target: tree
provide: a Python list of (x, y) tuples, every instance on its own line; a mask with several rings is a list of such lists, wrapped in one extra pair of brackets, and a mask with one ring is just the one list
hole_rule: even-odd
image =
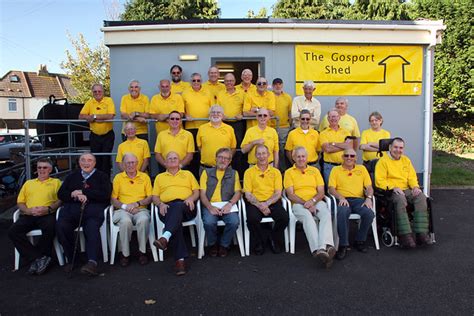
[(359, 20), (410, 20), (409, 9), (409, 4), (405, 3), (405, 1), (393, 0), (356, 0), (352, 6), (348, 16), (347, 17), (348, 19)]
[(268, 17), (267, 13), (267, 9), (264, 7), (263, 7), (259, 10), (258, 14), (255, 14), (253, 10), (249, 9), (247, 14), (247, 18), (266, 18)]
[(166, 0), (131, 0), (125, 4), (125, 10), (121, 17), (122, 19), (127, 21), (138, 20), (168, 20), (191, 19), (214, 19), (219, 17), (220, 11), (216, 0), (176, 0), (172, 1)]
[(290, 18), (307, 19), (341, 19), (345, 17), (350, 8), (350, 4), (349, 0), (279, 0), (273, 7), (273, 11), (272, 16), (275, 18), (285, 18), (292, 19)]
[(85, 39), (83, 34), (79, 34), (77, 39), (75, 39), (69, 34), (68, 36), (75, 52), (71, 53), (68, 49), (66, 52), (67, 60), (61, 63), (61, 68), (65, 70), (68, 76), (70, 76), (72, 85), (76, 90), (78, 95), (71, 99), (76, 102), (84, 103), (91, 98), (91, 86), (95, 83), (100, 83), (104, 85), (104, 94), (109, 96), (110, 90), (110, 70), (109, 53), (108, 48), (102, 44), (95, 48), (91, 48)]

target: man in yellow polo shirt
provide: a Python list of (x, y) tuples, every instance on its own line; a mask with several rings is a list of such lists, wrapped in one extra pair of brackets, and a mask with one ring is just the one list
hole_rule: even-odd
[[(239, 225), (240, 220), (238, 210), (236, 204), (241, 196), (241, 187), (238, 173), (229, 166), (232, 160), (232, 150), (229, 148), (220, 148), (215, 155), (216, 167), (206, 169), (202, 173), (200, 179), (200, 198), (202, 205), (202, 218), (208, 244), (210, 249), (209, 253), (212, 258), (218, 255), (221, 257), (226, 257), (234, 235)], [(224, 231), (218, 244), (217, 240), (217, 224), (220, 219), (225, 223)]]
[(396, 212), (397, 228), (401, 244), (404, 248), (415, 248), (416, 244), (412, 234), (412, 230), (406, 209), (408, 203), (414, 205), (413, 220), (413, 227), (416, 234), (416, 242), (420, 245), (424, 245), (431, 244), (431, 240), (428, 234), (429, 229), (426, 197), (419, 186), (416, 172), (409, 158), (403, 154), (405, 144), (403, 139), (397, 137), (393, 139), (389, 149), (389, 154), (384, 155), (376, 164), (375, 175), (376, 187), (385, 190), (394, 190), (391, 196)]
[[(148, 141), (148, 125), (146, 120), (149, 118), (149, 99), (147, 95), (141, 94), (141, 89), (139, 80), (132, 80), (129, 84), (129, 94), (123, 96), (121, 100), (120, 110), (121, 114), (121, 118), (127, 120), (135, 122), (137, 131), (136, 133), (138, 138)], [(125, 132), (123, 132), (123, 140), (127, 139), (126, 138)]]
[[(297, 220), (301, 222), (313, 256), (318, 258), (325, 264), (326, 268), (331, 267), (336, 250), (334, 246), (331, 216), (331, 212), (327, 204), (323, 201), (324, 197), (324, 183), (321, 175), (318, 169), (307, 165), (307, 152), (304, 147), (298, 146), (292, 152), (295, 163), (293, 167), (289, 168), (284, 175), (284, 185), (288, 199), (292, 202), (292, 211)], [(309, 110), (307, 114), (311, 117)]]
[(136, 169), (142, 172), (146, 172), (149, 164), (150, 154), (149, 146), (147, 141), (136, 137), (136, 128), (133, 122), (128, 122), (125, 126), (124, 130), (127, 138), (125, 141), (118, 146), (116, 159), (117, 165), (120, 171), (125, 171), (123, 163), (122, 164), (123, 156), (127, 153), (132, 153), (136, 156), (138, 160), (138, 165)]
[(219, 93), (220, 92), (225, 90), (225, 85), (222, 83), (218, 81), (219, 77), (219, 71), (218, 67), (214, 66), (211, 66), (208, 71), (208, 79), (209, 80), (204, 83), (203, 84), (203, 88), (207, 91), (211, 98), (211, 103), (216, 105), (217, 101), (217, 97)]
[(157, 135), (161, 131), (167, 130), (169, 126), (167, 122), (169, 115), (172, 111), (176, 111), (180, 113), (183, 118), (184, 116), (184, 102), (181, 95), (175, 93), (171, 93), (170, 81), (166, 79), (161, 80), (159, 85), (160, 93), (153, 96), (151, 100), (150, 107), (150, 112), (151, 118), (158, 120), (155, 125)]
[(335, 109), (331, 109), (328, 113), (329, 123), (330, 125), (320, 133), (320, 138), (319, 140), (323, 154), (324, 163), (323, 168), (323, 175), (326, 185), (328, 182), (330, 173), (333, 167), (340, 165), (343, 161), (341, 155), (344, 149), (353, 148), (352, 139), (347, 137), (350, 136), (350, 132), (340, 127), (339, 122), (340, 118), (339, 114)]
[(271, 126), (276, 128), (279, 137), (280, 155), (280, 170), (287, 170), (287, 163), (285, 157), (285, 153), (284, 148), (288, 135), (290, 128), (290, 114), (291, 110), (292, 100), (291, 96), (287, 93), (283, 91), (283, 80), (280, 78), (275, 78), (272, 82), (272, 91), (275, 97), (275, 114), (279, 119), (277, 128), (276, 120), (272, 120)]
[[(267, 109), (271, 117), (274, 114), (276, 105), (275, 100), (275, 95), (271, 92), (267, 90), (268, 82), (264, 77), (259, 77), (256, 84), (257, 88), (256, 92), (248, 92), (244, 100), (243, 112), (244, 116), (249, 117), (256, 117), (261, 109)], [(247, 120), (247, 129), (253, 126), (257, 125), (257, 121), (252, 119), (253, 120)]]
[(198, 121), (192, 121), (196, 118), (199, 119), (208, 118), (208, 111), (211, 106), (211, 99), (207, 91), (202, 88), (202, 83), (201, 75), (197, 73), (193, 73), (191, 77), (191, 89), (186, 90), (182, 95), (183, 97), (185, 108), (185, 114), (187, 122), (186, 122), (185, 126), (187, 130), (197, 133), (197, 129), (206, 122), (202, 120)]
[(288, 159), (291, 163), (294, 163), (292, 152), (296, 147), (301, 146), (305, 148), (307, 153), (307, 164), (314, 167), (318, 168), (317, 164), (320, 147), (319, 140), (319, 133), (313, 129), (310, 123), (312, 118), (312, 116), (309, 110), (304, 109), (300, 112), (299, 123), (300, 121), (300, 126), (290, 132), (287, 139), (285, 146), (286, 155)]
[(209, 111), (209, 116), (210, 122), (200, 126), (197, 134), (197, 138), (196, 142), (201, 154), (201, 168), (207, 168), (214, 167), (216, 163), (215, 156), (218, 149), (225, 147), (231, 148), (233, 154), (235, 152), (236, 144), (236, 139), (232, 127), (222, 122), (224, 114), (223, 108), (218, 105), (213, 105)]
[[(44, 273), (51, 262), (51, 254), (53, 242), (55, 236), (56, 210), (60, 205), (57, 193), (61, 185), (61, 181), (49, 177), (53, 167), (51, 160), (42, 157), (37, 163), (38, 178), (26, 181), (19, 192), (17, 200), (17, 204), (21, 214), (19, 218), (8, 230), (8, 235), (21, 256), (31, 262), (28, 272), (31, 275), (35, 274), (40, 275)], [(28, 239), (26, 234), (33, 229), (41, 229), (42, 234), (39, 238), (38, 243), (34, 246)]]
[(341, 260), (345, 258), (347, 249), (349, 245), (349, 218), (351, 213), (355, 213), (361, 216), (359, 227), (356, 235), (354, 247), (359, 251), (364, 253), (368, 252), (365, 243), (367, 236), (375, 215), (372, 209), (372, 201), (373, 195), (372, 182), (368, 173), (365, 167), (361, 165), (356, 165), (357, 156), (355, 151), (351, 148), (345, 149), (342, 155), (343, 165), (334, 167), (331, 172), (328, 185), (329, 193), (337, 198), (337, 225), (339, 240), (339, 248), (335, 258)]
[(236, 89), (245, 93), (254, 92), (256, 92), (256, 87), (253, 83), (252, 85), (253, 74), (251, 70), (249, 69), (244, 69), (241, 74), (241, 82), (240, 84), (236, 86)]
[(279, 162), (279, 157), (278, 153), (279, 149), (278, 134), (274, 128), (267, 126), (270, 116), (267, 109), (261, 109), (257, 115), (258, 125), (248, 129), (242, 142), (242, 153), (248, 153), (248, 164), (256, 164), (257, 160), (255, 154), (257, 145), (265, 144), (269, 151), (269, 163), (273, 163), (274, 168), (278, 168)]
[[(268, 149), (265, 145), (261, 144), (256, 147), (255, 153), (258, 164), (246, 170), (244, 177), (244, 188), (247, 217), (247, 225), (250, 232), (251, 247), (257, 255), (263, 255), (266, 243), (269, 242), (272, 252), (276, 253), (280, 253), (283, 245), (283, 233), (288, 224), (289, 219), (288, 214), (283, 207), (281, 202), (282, 186), (282, 177), (280, 171), (270, 165), (268, 159), (270, 154)], [(269, 216), (274, 220), (273, 228), (266, 226), (264, 230), (260, 223), (263, 217)]]
[(120, 227), (119, 235), (120, 239), (121, 251), (120, 264), (124, 267), (129, 265), (130, 259), (130, 242), (134, 224), (137, 231), (137, 238), (140, 252), (138, 260), (141, 265), (148, 264), (148, 258), (146, 254), (146, 243), (148, 239), (150, 220), (150, 211), (145, 207), (151, 203), (152, 188), (150, 179), (148, 175), (137, 170), (138, 162), (137, 157), (132, 153), (126, 153), (123, 157), (122, 161), (124, 172), (117, 174), (114, 178), (111, 202), (115, 209), (113, 216), (113, 222)]
[[(90, 123), (91, 134), (90, 135), (90, 149), (92, 153), (111, 153), (113, 149), (115, 139), (112, 122), (104, 122), (104, 121), (113, 119), (115, 115), (115, 108), (113, 100), (109, 97), (104, 97), (104, 90), (102, 84), (94, 84), (92, 87), (93, 98), (86, 102), (79, 115), (79, 119), (86, 120)], [(96, 158), (96, 167), (110, 176), (111, 170), (111, 157), (107, 155), (98, 155)]]
[(175, 152), (178, 154), (180, 167), (182, 168), (189, 165), (192, 160), (195, 151), (194, 140), (192, 134), (181, 127), (181, 114), (176, 111), (172, 111), (169, 115), (168, 119), (169, 129), (166, 130), (158, 134), (154, 149), (157, 162), (164, 168), (166, 168), (166, 163), (165, 158), (169, 152)]
[(166, 250), (169, 243), (174, 247), (175, 268), (175, 272), (178, 276), (186, 274), (185, 259), (188, 255), (186, 244), (183, 237), (182, 222), (188, 221), (196, 217), (195, 204), (199, 197), (199, 186), (192, 173), (186, 170), (181, 170), (179, 166), (179, 159), (178, 154), (174, 152), (170, 152), (166, 157), (166, 171), (158, 175), (155, 179), (153, 190), (153, 202), (159, 209), (159, 214), (160, 220), (165, 224), (162, 236), (154, 242), (155, 246), (162, 250)]
[(190, 88), (191, 86), (189, 82), (182, 81), (182, 77), (183, 73), (182, 67), (178, 65), (173, 65), (170, 69), (170, 73), (172, 81), (171, 84), (171, 93), (181, 94), (186, 90)]

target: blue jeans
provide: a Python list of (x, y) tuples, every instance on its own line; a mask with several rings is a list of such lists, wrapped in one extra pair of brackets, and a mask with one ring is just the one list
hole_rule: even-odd
[(329, 180), (330, 175), (332, 168), (336, 167), (335, 166), (328, 163), (324, 163), (323, 173), (324, 181), (326, 185), (327, 186), (328, 186)]
[(361, 204), (365, 203), (363, 198), (346, 198), (349, 203), (349, 206), (337, 206), (337, 226), (340, 243), (339, 241), (340, 246), (349, 246), (349, 240), (348, 236), (349, 232), (349, 217), (351, 213), (359, 214), (361, 218), (360, 224), (355, 240), (364, 242), (366, 240), (368, 231), (370, 229), (372, 222), (374, 218), (374, 214), (372, 210)]
[(202, 210), (202, 218), (207, 239), (209, 247), (215, 245), (217, 241), (217, 223), (220, 219), (224, 221), (225, 225), (224, 231), (220, 239), (220, 245), (226, 248), (230, 246), (232, 239), (239, 225), (239, 212), (233, 212), (226, 214), (222, 216), (216, 216), (210, 213), (207, 208), (203, 207)]

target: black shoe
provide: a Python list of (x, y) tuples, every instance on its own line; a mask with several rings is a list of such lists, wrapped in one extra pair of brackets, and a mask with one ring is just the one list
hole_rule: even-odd
[(50, 264), (52, 259), (48, 256), (44, 256), (36, 260), (37, 262), (37, 267), (36, 274), (39, 275), (43, 274), (46, 270)]
[(368, 249), (364, 241), (356, 241), (354, 245), (354, 248), (358, 251), (363, 253), (367, 253)]
[(269, 242), (271, 251), (275, 254), (278, 254), (282, 252), (282, 250), (278, 242), (276, 242), (272, 239), (270, 239)]
[(339, 249), (336, 254), (336, 259), (341, 260), (342, 260), (346, 257), (347, 253), (347, 247), (345, 246), (340, 246)]
[(96, 276), (98, 275), (97, 264), (91, 261), (88, 261), (88, 263), (81, 267), (80, 272), (83, 274), (91, 276)]
[(256, 255), (263, 255), (265, 251), (265, 250), (262, 244), (259, 244), (255, 246), (254, 251)]
[(38, 267), (38, 262), (39, 258), (38, 258), (34, 260), (31, 264), (27, 272), (27, 274), (32, 275), (36, 274)]

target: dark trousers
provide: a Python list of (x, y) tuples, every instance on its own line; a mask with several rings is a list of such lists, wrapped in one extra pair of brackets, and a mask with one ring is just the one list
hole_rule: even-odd
[(175, 260), (188, 257), (188, 252), (186, 244), (184, 239), (183, 232), (183, 228), (182, 223), (188, 221), (196, 217), (196, 212), (190, 210), (186, 204), (181, 200), (175, 200), (167, 203), (169, 207), (167, 212), (165, 216), (159, 215), (161, 221), (165, 224), (164, 231), (169, 231), (172, 235), (169, 241), (170, 245), (174, 252), (174, 256)]
[[(99, 229), (103, 223), (104, 219), (103, 211), (106, 206), (94, 204), (88, 204), (84, 210), (84, 214), (82, 220), (82, 225), (86, 243), (86, 252), (88, 260), (92, 260), (97, 262), (98, 254), (101, 247), (101, 239)], [(61, 211), (56, 226), (56, 231), (59, 241), (63, 247), (66, 256), (71, 264), (74, 250), (75, 235), (74, 231), (79, 226), (80, 210), (80, 203), (71, 203), (64, 206)]]
[[(111, 153), (113, 149), (115, 136), (113, 130), (112, 130), (107, 133), (103, 135), (98, 135), (92, 132), (91, 131), (90, 138), (90, 148), (92, 153)], [(111, 171), (111, 156), (103, 155), (96, 155), (96, 168), (110, 175)]]
[[(10, 228), (8, 232), (9, 237), (20, 254), (20, 256), (26, 258), (30, 261), (32, 261), (45, 255), (47, 256), (51, 256), (52, 245), (55, 235), (55, 214), (48, 214), (50, 215), (38, 216), (21, 215), (17, 221)], [(42, 234), (39, 238), (36, 246), (31, 244), (26, 234), (34, 229), (41, 229)]]
[(247, 161), (241, 151), (241, 144), (243, 140), (246, 130), (246, 125), (245, 121), (241, 120), (242, 121), (229, 121), (225, 123), (233, 127), (237, 145), (237, 149), (232, 161), (232, 168), (237, 171), (238, 171), (240, 179), (243, 179), (244, 172), (248, 167)]
[[(283, 245), (283, 233), (288, 224), (289, 218), (288, 214), (282, 206), (281, 200), (278, 201), (269, 207), (271, 211), (270, 216), (264, 216), (257, 207), (247, 201), (246, 200), (247, 221), (247, 225), (250, 232), (251, 239), (251, 247), (254, 248), (258, 245), (264, 245), (270, 236), (276, 244)], [(265, 217), (271, 217), (274, 221), (273, 229), (270, 222), (267, 226), (266, 223), (264, 228), (260, 222)]]
[(191, 161), (189, 165), (188, 170), (193, 173), (194, 177), (199, 180), (199, 174), (200, 160), (201, 156), (196, 143), (197, 137), (198, 129), (188, 129), (188, 130), (193, 136), (195, 148), (195, 152)]

